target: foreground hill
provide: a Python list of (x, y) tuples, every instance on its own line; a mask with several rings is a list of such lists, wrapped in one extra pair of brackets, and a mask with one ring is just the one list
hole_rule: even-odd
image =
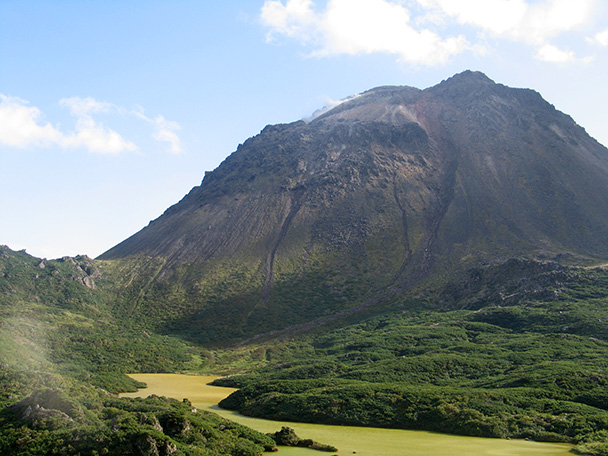
[(558, 111), (533, 90), (508, 88), (492, 81), (483, 74), (466, 71), (423, 91), (409, 87), (380, 87), (363, 93), (311, 121), (271, 126), (244, 143), (213, 172), (206, 174), (202, 184), (139, 232), (102, 255), (101, 260), (114, 260), (127, 297), (118, 307), (127, 313), (144, 307), (147, 318), (198, 341), (235, 341), (254, 335), (376, 305), (415, 286), (450, 277), (473, 266), (520, 257), (589, 264), (608, 257), (608, 152), (569, 117)]
[(112, 313), (113, 285), (109, 283), (95, 261), (85, 256), (49, 260), (33, 257), (23, 251), (15, 252), (4, 246), (0, 246), (0, 364), (2, 368), (0, 378), (15, 383), (14, 391), (1, 391), (0, 404), (19, 390), (38, 387), (56, 387), (61, 385), (61, 378), (65, 376), (82, 380), (112, 391), (134, 389), (135, 383), (121, 373), (141, 369), (154, 372), (186, 368), (191, 358), (187, 347), (182, 342), (155, 334), (116, 318)]
[(232, 455), (255, 456), (274, 447), (274, 442), (267, 436), (203, 411), (197, 411), (188, 403), (163, 398), (133, 399), (117, 399), (110, 392), (131, 390), (144, 385), (125, 376), (123, 372), (144, 371), (172, 371), (194, 366), (191, 362), (195, 353), (181, 342), (117, 321), (111, 313), (109, 285), (95, 262), (84, 256), (54, 260), (44, 260), (0, 246), (0, 454), (8, 456), (71, 455), (89, 456), (102, 455), (178, 455), (209, 456)]

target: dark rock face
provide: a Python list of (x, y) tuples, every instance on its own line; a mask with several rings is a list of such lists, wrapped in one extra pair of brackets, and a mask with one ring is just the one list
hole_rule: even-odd
[[(233, 307), (242, 335), (250, 335), (262, 327), (286, 326), (349, 309), (390, 289), (398, 291), (453, 270), (520, 257), (585, 262), (608, 258), (608, 150), (585, 133), (571, 118), (558, 111), (534, 91), (497, 85), (483, 74), (466, 71), (423, 91), (409, 87), (380, 87), (361, 94), (307, 123), (301, 121), (290, 124), (270, 126), (243, 144), (214, 171), (206, 174), (202, 183), (143, 230), (102, 255), (100, 259), (119, 259), (139, 264), (158, 261), (145, 282), (150, 289), (179, 280), (184, 288), (172, 290), (190, 303), (188, 319), (179, 323), (206, 330), (204, 321), (217, 317), (217, 308)], [(217, 288), (229, 286), (233, 296), (215, 299)], [(276, 322), (267, 325), (254, 315), (260, 311)]]

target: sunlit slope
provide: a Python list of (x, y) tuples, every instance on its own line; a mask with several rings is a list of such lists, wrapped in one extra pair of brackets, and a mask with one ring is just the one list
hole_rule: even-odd
[(64, 377), (76, 378), (110, 390), (133, 389), (133, 382), (120, 373), (142, 369), (154, 371), (183, 368), (192, 360), (194, 354), (183, 343), (145, 331), (145, 328), (115, 318), (110, 304), (114, 298), (104, 273), (92, 259), (83, 256), (49, 260), (32, 257), (23, 251), (15, 252), (4, 246), (0, 246), (0, 363), (2, 370), (0, 377), (0, 400), (9, 402), (39, 386), (64, 387)]

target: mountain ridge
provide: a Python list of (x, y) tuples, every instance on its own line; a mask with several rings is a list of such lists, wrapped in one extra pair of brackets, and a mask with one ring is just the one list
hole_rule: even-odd
[[(461, 93), (478, 98), (485, 95), (475, 91), (474, 95), (471, 95), (471, 81), (477, 82), (481, 81), (483, 86), (502, 91), (506, 90), (517, 93), (526, 98), (528, 102), (535, 104), (539, 103), (559, 116), (563, 116), (570, 121), (570, 117), (558, 111), (551, 105), (544, 101), (538, 92), (528, 89), (512, 89), (494, 82), (482, 73), (467, 71), (447, 79), (435, 86), (422, 90), (406, 86), (384, 86), (369, 90), (352, 100), (348, 100), (309, 122), (311, 124), (326, 123), (329, 118), (338, 116), (338, 122), (344, 117), (340, 115), (347, 111), (355, 111), (360, 105), (369, 106), (369, 97), (375, 98), (380, 93), (382, 98), (386, 98), (387, 92), (391, 95), (415, 94), (417, 99), (426, 92), (447, 92), (447, 97), (459, 96), (459, 101)], [(288, 124), (268, 125), (261, 131), (260, 135), (280, 132), (286, 129), (295, 128), (307, 125), (301, 121), (296, 121)], [(388, 123), (411, 123), (415, 113), (405, 111), (402, 105), (396, 103), (394, 97), (389, 103), (399, 107), (403, 113), (403, 119), (392, 122), (386, 122), (386, 118), (374, 116), (377, 121)], [(217, 178), (221, 168), (231, 163), (232, 155), (222, 163), (218, 169), (212, 172), (207, 172), (203, 184), (208, 185)], [(197, 193), (201, 186), (196, 187), (177, 204), (170, 207), (165, 213), (171, 214), (176, 211), (177, 205), (192, 198), (191, 193)], [(101, 255), (102, 259), (112, 256), (113, 248)], [(564, 136), (564, 132), (560, 131), (559, 127), (555, 126), (557, 135)], [(244, 145), (240, 145), (234, 155), (238, 154)], [(245, 144), (253, 140), (258, 136), (248, 139)], [(583, 128), (576, 125), (576, 128), (584, 132)], [(415, 123), (421, 125), (424, 120)]]

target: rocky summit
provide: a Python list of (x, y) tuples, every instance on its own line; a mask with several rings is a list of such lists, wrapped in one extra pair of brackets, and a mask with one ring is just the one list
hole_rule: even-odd
[(154, 222), (99, 257), (117, 264), (124, 291), (120, 308), (129, 312), (137, 308), (140, 314), (202, 342), (235, 340), (364, 311), (431, 281), (446, 281), (478, 265), (500, 263), (515, 257), (573, 264), (597, 264), (608, 259), (608, 150), (533, 90), (511, 88), (495, 83), (482, 73), (466, 71), (424, 90), (408, 87), (379, 87), (357, 95), (309, 121), (268, 126), (258, 135), (247, 140), (215, 170), (206, 174), (202, 182)]

